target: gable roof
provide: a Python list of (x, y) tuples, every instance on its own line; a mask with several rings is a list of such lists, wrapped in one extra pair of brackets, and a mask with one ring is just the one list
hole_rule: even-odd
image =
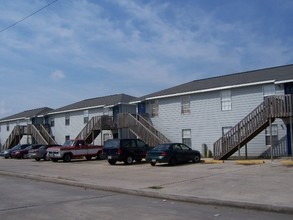
[(275, 84), (287, 82), (293, 82), (293, 64), (289, 65), (282, 66), (256, 70), (225, 75), (204, 79), (196, 80), (173, 87), (143, 96), (137, 99), (132, 101), (132, 103), (138, 102), (146, 100), (156, 99), (191, 94), (212, 91), (241, 87), (252, 85), (264, 84), (269, 83), (275, 83)]
[(0, 119), (0, 122), (4, 122), (16, 120), (24, 120), (30, 118), (36, 117), (38, 116), (42, 116), (53, 110), (53, 109), (47, 107), (43, 107), (41, 108), (40, 108), (29, 110), (24, 111), (7, 117)]
[(49, 113), (50, 114), (56, 114), (60, 113), (76, 111), (89, 109), (94, 108), (101, 108), (109, 106), (113, 106), (119, 104), (127, 103), (127, 104), (132, 100), (136, 98), (136, 97), (128, 95), (121, 93), (123, 94), (118, 94), (95, 98), (87, 99), (68, 105), (54, 110)]

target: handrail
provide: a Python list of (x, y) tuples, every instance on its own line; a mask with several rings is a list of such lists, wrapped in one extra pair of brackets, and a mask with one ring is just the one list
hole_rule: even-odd
[(42, 136), (44, 137), (48, 144), (57, 144), (57, 143), (52, 137), (44, 126), (45, 125), (40, 124), (39, 130)]
[(154, 133), (148, 128), (140, 121), (135, 117), (129, 113), (122, 113), (118, 114), (118, 128), (127, 128), (131, 130), (135, 135), (139, 137), (143, 140), (149, 145), (151, 146), (155, 146), (161, 143), (164, 143), (164, 141), (162, 140)]
[(36, 127), (36, 126), (32, 124), (28, 124), (27, 126), (27, 130), (28, 134), (31, 134), (35, 139), (38, 144), (48, 144), (48, 142), (47, 141)]
[(235, 150), (235, 148), (240, 148), (254, 136), (260, 132), (266, 127), (270, 119), (275, 120), (275, 118), (284, 118), (292, 116), (292, 110), (293, 106), (292, 95), (285, 95), (281, 96), (269, 96), (258, 106), (235, 126), (220, 138), (214, 143), (214, 158), (219, 159)]
[(136, 118), (146, 127), (154, 134), (164, 143), (168, 143), (171, 141), (166, 137), (160, 132), (156, 129), (154, 128), (152, 124), (142, 116), (140, 114), (136, 114)]

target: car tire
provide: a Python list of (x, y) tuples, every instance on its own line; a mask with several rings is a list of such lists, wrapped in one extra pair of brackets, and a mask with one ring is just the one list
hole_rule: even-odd
[(199, 163), (201, 159), (202, 158), (198, 155), (195, 155), (193, 159), (192, 160), (193, 163)]
[(115, 165), (116, 164), (116, 160), (114, 160), (110, 159), (109, 161), (108, 159), (108, 163), (111, 165)]
[(36, 161), (40, 161), (40, 158), (35, 158)]
[(88, 161), (92, 159), (92, 157), (90, 156), (86, 156), (86, 160), (88, 160)]
[(133, 157), (130, 155), (128, 155), (125, 160), (124, 163), (127, 165), (129, 165), (133, 163)]
[(46, 153), (43, 158), (45, 160), (43, 161), (47, 161), (51, 159), (50, 158), (47, 153)]
[(177, 162), (176, 158), (175, 157), (171, 157), (173, 158), (170, 158), (169, 163), (168, 161), (169, 166), (175, 166)]
[(156, 162), (150, 162), (151, 166), (155, 166), (156, 164)]
[(72, 158), (70, 154), (65, 154), (63, 157), (63, 161), (66, 162), (70, 162)]

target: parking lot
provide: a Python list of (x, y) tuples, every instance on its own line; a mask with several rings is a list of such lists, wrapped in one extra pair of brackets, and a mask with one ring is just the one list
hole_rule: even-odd
[(283, 165), (281, 160), (267, 161), (263, 163), (253, 163), (249, 165), (244, 165), (236, 163), (236, 161), (227, 161), (224, 163), (205, 163), (195, 164), (191, 163), (172, 167), (165, 164), (153, 166), (144, 162), (127, 166), (122, 163), (118, 163), (112, 167), (106, 160), (94, 160), (90, 161), (82, 160), (77, 160), (69, 163), (45, 161), (38, 162), (30, 159), (22, 160), (6, 159), (0, 158), (0, 174), (35, 179), (43, 181), (59, 183), (93, 189), (98, 189), (152, 197), (170, 199), (191, 202), (213, 204), (256, 209), (293, 213), (293, 190), (292, 186), (293, 174), (293, 167)]

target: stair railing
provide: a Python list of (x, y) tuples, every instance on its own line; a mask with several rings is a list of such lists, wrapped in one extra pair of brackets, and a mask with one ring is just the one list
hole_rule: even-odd
[(214, 158), (219, 159), (230, 152), (235, 150), (236, 147), (240, 148), (260, 132), (266, 127), (265, 125), (269, 123), (269, 118), (273, 120), (278, 117), (282, 118), (292, 116), (292, 95), (285, 95), (283, 96), (271, 96), (266, 98), (263, 103), (262, 103), (249, 114), (234, 127), (230, 130), (214, 143)]
[(132, 115), (129, 113), (121, 113), (119, 114), (118, 115), (118, 128), (127, 128), (131, 130), (135, 135), (139, 137), (143, 140), (149, 145), (151, 146), (155, 146), (164, 142), (150, 130)]
[(34, 138), (38, 144), (46, 144), (47, 146), (48, 142), (47, 141), (36, 127), (36, 126), (32, 124), (28, 124), (27, 127), (27, 134), (31, 134)]

